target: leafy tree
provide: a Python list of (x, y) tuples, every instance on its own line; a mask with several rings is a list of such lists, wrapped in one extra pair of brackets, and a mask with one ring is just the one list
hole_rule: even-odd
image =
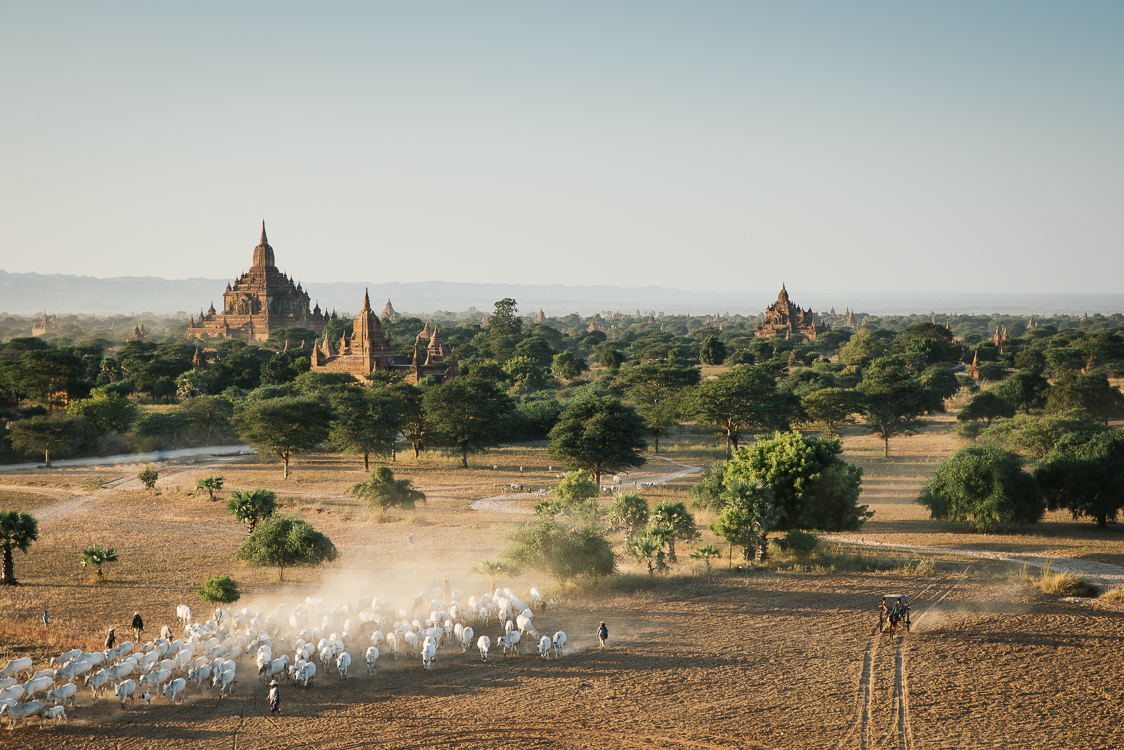
[(343, 450), (359, 454), (363, 457), (364, 471), (370, 471), (370, 455), (392, 456), (398, 433), (403, 424), (398, 412), (399, 402), (387, 388), (372, 387), (358, 389), (350, 388), (332, 395), (331, 400), (334, 416), (329, 435), (332, 443)]
[(573, 399), (564, 411), (550, 434), (550, 456), (569, 469), (587, 469), (593, 474), (595, 484), (599, 486), (602, 474), (640, 466), (647, 460), (640, 453), (647, 446), (644, 440), (645, 424), (635, 410), (613, 397), (586, 396)]
[(221, 491), (224, 483), (224, 479), (221, 475), (202, 478), (197, 481), (196, 490), (199, 492), (207, 492), (208, 496), (211, 501), (215, 500), (215, 493)]
[(1035, 460), (1045, 457), (1067, 436), (1076, 434), (1087, 437), (1109, 430), (1102, 423), (1087, 419), (1076, 413), (1065, 413), (1057, 415), (1038, 417), (1020, 415), (1014, 418), (999, 421), (979, 434), (981, 439), (993, 440)]
[(1083, 375), (1067, 373), (1052, 385), (1047, 393), (1046, 413), (1051, 414), (1074, 411), (1088, 418), (1103, 421), (1107, 426), (1108, 420), (1119, 418), (1124, 412), (1124, 398), (1118, 386), (1111, 386), (1106, 377), (1093, 374)]
[(260, 367), (260, 377), (262, 385), (280, 385), (294, 381), (298, 376), (309, 371), (311, 366), (311, 358), (308, 354), (299, 350), (284, 352), (279, 352), (273, 356)]
[(658, 453), (660, 436), (673, 427), (677, 426), (685, 407), (679, 397), (685, 389), (700, 383), (701, 377), (699, 369), (675, 359), (668, 362), (650, 362), (631, 368), (620, 377), (618, 384), (637, 404), (637, 410), (644, 419), (653, 438), (654, 451)]
[(1045, 511), (1042, 494), (1031, 475), (1023, 471), (1021, 457), (994, 446), (970, 445), (958, 450), (942, 461), (916, 502), (928, 508), (933, 519), (969, 523), (976, 531), (990, 531), (999, 523), (1027, 524), (1037, 522)]
[(689, 490), (693, 500), (692, 507), (708, 510), (715, 513), (720, 513), (726, 504), (727, 500), (724, 496), (725, 490), (724, 480), (726, 471), (729, 466), (729, 462), (719, 462), (712, 465), (700, 473), (698, 482)]
[(489, 318), (488, 333), (490, 337), (517, 335), (522, 332), (523, 320), (517, 315), (518, 307), (516, 300), (509, 298), (505, 298), (495, 303), (493, 312)]
[(960, 352), (960, 346), (954, 340), (952, 332), (943, 326), (928, 322), (909, 325), (894, 339), (893, 348), (897, 353), (922, 353), (924, 365), (935, 365), (956, 360)]
[(0, 512), (0, 548), (2, 548), (3, 562), (2, 578), (0, 576), (0, 585), (15, 586), (19, 585), (14, 573), (13, 551), (18, 550), (27, 555), (32, 543), (38, 541), (38, 523), (36, 518), (30, 514), (23, 511), (6, 510)]
[(165, 411), (144, 413), (137, 422), (133, 430), (136, 435), (155, 439), (160, 446), (174, 446), (180, 444), (196, 426), (190, 416), (177, 409)]
[(699, 421), (717, 428), (725, 437), (727, 459), (740, 444), (745, 433), (750, 431), (759, 432), (788, 429), (791, 421), (799, 415), (799, 400), (791, 393), (778, 391), (775, 378), (766, 365), (751, 366), (739, 365), (711, 380), (704, 381), (695, 389), (693, 409)]
[(433, 425), (433, 430), (461, 452), (461, 467), (468, 468), (467, 457), (469, 453), (483, 452), (486, 448), (499, 442), (503, 436), (502, 430), (507, 416), (513, 409), (513, 402), (493, 382), (467, 377), (457, 377), (428, 390), (424, 396), (423, 407), (428, 421)]
[(89, 399), (81, 399), (70, 404), (67, 410), (68, 414), (83, 417), (97, 428), (104, 432), (127, 433), (137, 414), (137, 407), (136, 403), (117, 393), (109, 392), (99, 388), (94, 388)]
[(400, 433), (413, 449), (416, 460), (422, 452), (433, 439), (433, 427), (426, 412), (423, 408), (425, 389), (410, 383), (400, 382), (390, 385), (390, 392), (398, 401), (398, 412), (401, 422)]
[(884, 340), (869, 329), (863, 328), (856, 332), (845, 345), (840, 348), (838, 359), (843, 364), (860, 368), (864, 368), (875, 360), (884, 355), (886, 348)]
[(563, 508), (580, 504), (591, 498), (597, 498), (600, 493), (599, 487), (590, 472), (584, 469), (568, 472), (563, 478), (554, 492), (558, 498)]
[(253, 490), (232, 492), (228, 500), (227, 509), (238, 521), (247, 525), (249, 534), (253, 532), (258, 524), (264, 519), (274, 514), (277, 509), (276, 494), (271, 491), (259, 488)]
[(159, 473), (150, 466), (146, 466), (138, 473), (137, 477), (143, 484), (146, 490), (153, 490), (159, 478)]
[(93, 567), (96, 572), (96, 577), (99, 581), (104, 579), (103, 568), (105, 565), (118, 561), (117, 550), (115, 547), (104, 547), (100, 545), (82, 549), (82, 559), (80, 563), (82, 568)]
[(632, 539), (643, 528), (648, 524), (650, 514), (647, 501), (636, 492), (623, 492), (617, 494), (612, 505), (609, 510), (608, 516), (610, 523), (625, 530), (627, 538)]
[(236, 581), (228, 576), (213, 576), (204, 583), (203, 588), (197, 590), (196, 594), (200, 599), (209, 604), (230, 604), (240, 600), (240, 593)]
[(820, 426), (829, 437), (835, 436), (842, 425), (854, 422), (854, 416), (863, 409), (863, 400), (860, 394), (851, 389), (837, 388), (824, 388), (812, 392), (802, 397), (801, 402), (809, 424)]
[(774, 494), (770, 488), (759, 482), (751, 482), (735, 479), (724, 493), (726, 503), (716, 521), (708, 527), (732, 546), (740, 546), (743, 551), (743, 559), (747, 562), (753, 562), (757, 557), (757, 549), (761, 551), (760, 558), (763, 562), (766, 558), (768, 533), (773, 530), (783, 517), (783, 513), (776, 506)]
[(599, 359), (599, 364), (603, 367), (613, 370), (618, 370), (625, 360), (625, 356), (620, 352), (612, 348), (605, 348), (602, 352)]
[(508, 378), (515, 383), (515, 389), (519, 392), (528, 393), (542, 390), (548, 385), (548, 377), (546, 369), (533, 358), (528, 356), (518, 355), (510, 358), (503, 364), (503, 369)]
[(339, 552), (329, 538), (295, 515), (286, 517), (274, 513), (262, 520), (249, 535), (236, 553), (236, 559), (258, 566), (276, 566), (279, 571), (279, 581), (283, 579), (284, 568), (301, 565), (313, 566), (336, 560)]
[(649, 528), (661, 531), (665, 536), (667, 547), (667, 558), (669, 563), (677, 564), (676, 547), (676, 541), (690, 541), (698, 536), (696, 525), (693, 517), (687, 509), (684, 503), (676, 501), (662, 503), (655, 506), (650, 515)]
[(489, 579), (489, 591), (494, 591), (498, 582), (504, 578), (515, 578), (519, 573), (518, 567), (508, 561), (498, 560), (482, 561), (469, 570), (470, 573), (482, 575)]
[(1037, 372), (1024, 369), (1011, 375), (999, 384), (989, 390), (995, 394), (1005, 399), (1017, 409), (1023, 409), (1025, 414), (1029, 415), (1031, 409), (1043, 408), (1046, 404), (1046, 394), (1050, 386), (1048, 380)]
[(717, 546), (713, 544), (698, 547), (695, 552), (690, 553), (691, 559), (699, 559), (703, 560), (706, 566), (707, 575), (711, 574), (711, 560), (720, 557), (721, 553)]
[(868, 431), (881, 437), (884, 442), (884, 454), (887, 458), (890, 438), (912, 434), (919, 427), (921, 415), (944, 412), (944, 405), (939, 393), (922, 385), (909, 377), (903, 362), (898, 357), (886, 356), (872, 362), (866, 370), (858, 389), (865, 397), (864, 422)]
[(542, 571), (551, 575), (560, 582), (581, 576), (602, 577), (616, 573), (616, 556), (609, 541), (601, 529), (591, 526), (569, 529), (549, 519), (541, 519), (517, 528), (508, 537), (509, 544), (503, 555), (520, 568)]
[(726, 347), (717, 335), (711, 335), (704, 339), (700, 344), (699, 355), (700, 362), (706, 365), (721, 365), (725, 360), (727, 355), (727, 351)]
[(952, 369), (947, 367), (934, 367), (926, 368), (917, 378), (917, 382), (926, 388), (937, 393), (941, 399), (950, 399), (960, 391), (960, 383)]
[(91, 383), (86, 379), (87, 363), (71, 349), (40, 349), (23, 352), (15, 377), (18, 391), (33, 400), (50, 407), (60, 407), (72, 400), (85, 397), (89, 392)]
[(958, 421), (985, 421), (986, 426), (990, 426), (993, 420), (999, 418), (1010, 418), (1015, 416), (1016, 410), (1012, 404), (1001, 396), (997, 395), (990, 390), (985, 390), (975, 395), (960, 411), (957, 416)]
[(660, 533), (649, 529), (643, 534), (630, 538), (626, 545), (627, 550), (639, 563), (647, 566), (648, 573), (651, 577), (656, 570), (666, 569), (665, 554), (664, 548), (665, 544), (664, 536)]
[(392, 470), (386, 467), (377, 467), (368, 479), (351, 487), (349, 492), (359, 498), (366, 500), (371, 510), (378, 509), (383, 516), (389, 508), (399, 508), (406, 510), (415, 510), (417, 502), (427, 502), (424, 492), (414, 489), (410, 479), (395, 480)]
[(233, 413), (234, 408), (229, 399), (219, 396), (200, 395), (195, 397), (186, 399), (179, 404), (179, 412), (189, 418), (194, 426), (205, 431), (202, 436), (205, 443), (209, 444), (215, 431), (220, 431), (225, 434)]
[(46, 467), (50, 467), (51, 452), (64, 455), (77, 451), (80, 447), (93, 441), (95, 434), (94, 428), (85, 418), (61, 413), (35, 416), (9, 423), (7, 431), (13, 450), (23, 453), (43, 453)]
[(314, 449), (327, 439), (332, 418), (331, 408), (315, 397), (282, 397), (257, 401), (247, 400), (237, 407), (232, 421), (240, 437), (260, 452), (273, 454), (284, 462), (284, 477), (288, 479), (290, 460), (294, 454)]
[(552, 365), (553, 360), (556, 353), (549, 343), (543, 337), (531, 335), (519, 342), (514, 349), (514, 356), (519, 357), (527, 357), (541, 370), (549, 369)]
[(827, 440), (803, 435), (798, 432), (776, 434), (736, 453), (726, 469), (724, 483), (726, 490), (731, 490), (738, 479), (748, 483), (761, 483), (772, 490), (777, 508), (781, 515), (774, 528), (780, 531), (795, 529), (821, 529), (831, 531), (856, 531), (872, 514), (865, 505), (857, 505), (861, 489), (862, 469), (848, 464), (841, 458), (842, 446), (838, 440)]
[(1061, 440), (1055, 450), (1036, 464), (1034, 478), (1046, 494), (1048, 506), (1051, 510), (1062, 508), (1070, 510), (1074, 518), (1088, 517), (1094, 519), (1100, 528), (1106, 528), (1109, 520), (1115, 521), (1124, 504), (1124, 434), (1117, 430), (1111, 430), (1089, 436), (1072, 434)]
[(585, 360), (578, 357), (571, 351), (567, 350), (560, 353), (554, 356), (552, 362), (552, 370), (555, 376), (561, 379), (572, 380), (578, 377), (584, 372), (588, 371), (589, 367)]

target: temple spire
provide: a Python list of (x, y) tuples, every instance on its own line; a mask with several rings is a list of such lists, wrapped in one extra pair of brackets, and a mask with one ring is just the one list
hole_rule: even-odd
[(262, 227), (262, 231), (260, 243), (263, 246), (269, 244), (267, 239), (265, 222), (263, 218)]
[(371, 312), (372, 310), (370, 303), (368, 291), (369, 290), (365, 289), (364, 301), (362, 311), (367, 312)]

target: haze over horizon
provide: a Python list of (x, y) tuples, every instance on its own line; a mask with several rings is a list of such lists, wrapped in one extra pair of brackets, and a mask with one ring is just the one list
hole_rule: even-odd
[(248, 267), (264, 216), (279, 267), (307, 285), (355, 281), (648, 286), (721, 293), (775, 289), (783, 281), (811, 302), (819, 294), (1118, 294), (1124, 265), (1119, 205), (1124, 205), (1124, 44), (1124, 5), (1006, 2), (909, 7), (888, 3), (573, 3), (568, 5), (331, 3), (312, 7), (266, 4), (159, 6), (57, 2), (9, 7), (0, 26), (0, 77), (7, 97), (0, 135), (8, 145), (0, 189), (0, 269), (13, 273), (232, 279)]

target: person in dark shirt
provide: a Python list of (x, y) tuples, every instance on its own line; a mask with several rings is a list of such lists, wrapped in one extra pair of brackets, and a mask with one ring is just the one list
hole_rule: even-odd
[(116, 641), (115, 631), (114, 628), (110, 628), (109, 632), (105, 641), (105, 646), (106, 650), (114, 648)]
[(609, 636), (608, 629), (605, 622), (601, 621), (597, 630), (597, 635), (599, 639), (601, 649), (604, 649), (607, 640)]
[(131, 627), (133, 628), (135, 636), (135, 642), (139, 644), (140, 642), (140, 635), (144, 628), (144, 623), (139, 611), (135, 611), (132, 621)]

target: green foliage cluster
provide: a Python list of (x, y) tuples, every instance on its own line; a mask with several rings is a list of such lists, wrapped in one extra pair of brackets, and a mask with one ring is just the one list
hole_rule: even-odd
[(91, 547), (82, 549), (81, 553), (82, 557), (80, 564), (83, 568), (91, 567), (95, 569), (96, 577), (99, 581), (104, 580), (104, 573), (103, 569), (105, 565), (118, 561), (117, 549), (114, 547), (107, 547), (100, 545), (96, 545)]
[(269, 490), (260, 488), (252, 490), (232, 492), (228, 500), (227, 509), (238, 521), (245, 524), (249, 533), (253, 533), (260, 522), (264, 519), (273, 515), (277, 509), (277, 499), (276, 494)]
[(150, 466), (146, 466), (137, 474), (137, 478), (142, 482), (146, 490), (153, 490), (159, 478), (159, 473)]
[(351, 487), (349, 492), (359, 498), (366, 500), (371, 510), (378, 510), (382, 516), (389, 509), (396, 508), (404, 510), (414, 510), (418, 502), (427, 502), (424, 492), (414, 489), (411, 479), (395, 479), (392, 470), (386, 467), (377, 467), (368, 479)]
[(273, 566), (278, 568), (278, 580), (282, 581), (285, 568), (296, 566), (313, 566), (338, 559), (338, 551), (329, 538), (295, 515), (285, 516), (274, 513), (260, 521), (242, 544), (236, 554), (236, 559), (257, 566)]
[(31, 544), (38, 540), (38, 521), (34, 516), (23, 511), (13, 510), (0, 511), (0, 551), (2, 551), (2, 573), (0, 573), (0, 585), (17, 586), (18, 582), (14, 573), (14, 565), (13, 552), (18, 550), (26, 555), (29, 551)]
[(541, 518), (536, 521), (516, 528), (507, 537), (509, 543), (502, 556), (521, 569), (534, 570), (551, 575), (561, 583), (581, 577), (602, 577), (615, 574), (617, 559), (611, 544), (602, 530), (592, 525), (571, 528), (547, 518)]
[(228, 576), (222, 576), (214, 576), (206, 580), (202, 588), (196, 591), (196, 595), (202, 600), (210, 604), (232, 604), (241, 598), (237, 582)]
[(990, 531), (1002, 524), (1030, 524), (1039, 521), (1046, 509), (1042, 493), (1032, 476), (1022, 469), (1022, 459), (1017, 455), (991, 445), (970, 445), (958, 450), (942, 461), (916, 502), (928, 508), (933, 519), (954, 521), (968, 524), (977, 531)]

